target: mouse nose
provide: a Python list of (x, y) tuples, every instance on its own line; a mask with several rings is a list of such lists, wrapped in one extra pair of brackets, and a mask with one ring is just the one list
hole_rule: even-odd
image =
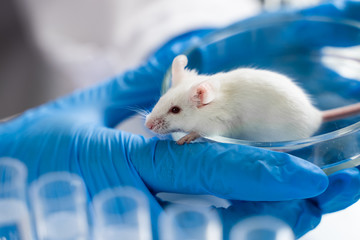
[(147, 123), (145, 124), (147, 128), (149, 128), (151, 131), (154, 127), (154, 123), (151, 121), (147, 121), (149, 122), (145, 122)]

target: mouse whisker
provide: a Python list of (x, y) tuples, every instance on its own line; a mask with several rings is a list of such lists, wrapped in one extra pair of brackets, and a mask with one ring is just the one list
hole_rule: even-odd
[(138, 106), (128, 106), (124, 108), (130, 111), (136, 112), (138, 114), (143, 117), (146, 117), (150, 112), (149, 110), (143, 109)]

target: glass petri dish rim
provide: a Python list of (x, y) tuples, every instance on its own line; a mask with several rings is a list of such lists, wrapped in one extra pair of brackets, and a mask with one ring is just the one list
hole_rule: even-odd
[[(188, 56), (188, 55), (203, 44), (210, 44), (212, 43), (240, 33), (265, 27), (288, 22), (303, 21), (319, 22), (320, 23), (340, 24), (356, 28), (360, 31), (360, 22), (354, 20), (348, 19), (331, 18), (323, 16), (292, 16), (287, 15), (283, 16), (274, 16), (274, 18), (265, 22), (256, 21), (245, 26), (242, 24), (236, 24), (223, 31), (212, 33), (205, 37), (199, 44), (195, 44), (182, 53)], [(342, 137), (360, 131), (360, 121), (353, 124), (337, 130), (303, 139), (289, 141), (271, 142), (262, 142), (242, 140), (220, 136), (204, 136), (203, 138), (208, 140), (225, 143), (245, 145), (257, 147), (274, 150), (291, 151), (326, 141)], [(161, 94), (162, 95), (170, 88), (171, 66), (167, 71), (163, 79)], [(360, 61), (360, 57), (357, 59), (351, 58), (351, 60)], [(336, 56), (340, 58), (349, 59), (342, 56)]]

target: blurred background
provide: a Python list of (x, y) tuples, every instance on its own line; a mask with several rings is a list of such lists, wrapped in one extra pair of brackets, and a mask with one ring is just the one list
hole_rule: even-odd
[[(209, 27), (221, 27), (251, 16), (258, 14), (263, 11), (272, 11), (282, 7), (294, 7), (299, 8), (317, 4), (320, 0), (306, 0), (302, 1), (280, 0), (271, 1), (261, 0), (136, 0), (129, 1), (118, 0), (6, 0), (0, 2), (0, 120), (22, 112), (27, 109), (69, 93), (77, 89), (86, 87), (107, 79), (128, 69), (135, 67), (155, 50), (168, 40), (182, 33), (192, 30)], [(325, 216), (319, 227), (302, 238), (307, 240), (330, 239), (360, 239), (360, 234), (357, 230), (356, 219), (360, 217), (360, 206), (355, 205), (343, 211)], [(125, 127), (131, 128), (135, 125), (131, 123)]]
[(199, 1), (186, 0), (182, 1), (144, 0), (129, 1), (111, 0), (100, 1), (92, 0), (19, 0), (15, 1), (0, 1), (0, 119), (13, 115), (79, 88), (85, 87), (106, 79), (132, 67), (136, 67), (143, 59), (169, 39), (183, 32), (205, 27), (218, 27), (226, 25), (243, 18), (256, 14), (260, 11), (260, 2), (251, 0)]

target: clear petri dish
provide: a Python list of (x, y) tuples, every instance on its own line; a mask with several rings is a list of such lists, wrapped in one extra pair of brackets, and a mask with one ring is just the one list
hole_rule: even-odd
[[(315, 106), (322, 110), (330, 109), (360, 102), (360, 22), (317, 16), (298, 16), (283, 14), (283, 15), (254, 19), (236, 24), (224, 30), (216, 31), (185, 52), (189, 60), (188, 69), (195, 69), (201, 74), (212, 74), (223, 71), (228, 71), (240, 67), (252, 67), (280, 72), (294, 79), (312, 98)], [(330, 174), (342, 169), (360, 165), (360, 114), (340, 120), (324, 123), (314, 136), (304, 139), (282, 142), (256, 142), (219, 136), (205, 137), (205, 140), (225, 143), (246, 145), (284, 152), (303, 158), (321, 167), (325, 173)], [(171, 86), (171, 69), (168, 70), (163, 82), (162, 94), (166, 92)]]

